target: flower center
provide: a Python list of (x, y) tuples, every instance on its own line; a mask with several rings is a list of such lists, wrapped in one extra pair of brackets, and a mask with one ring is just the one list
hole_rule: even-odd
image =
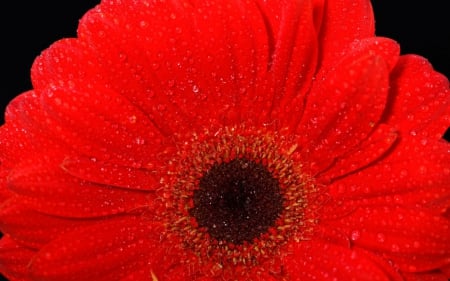
[[(282, 268), (274, 268), (278, 263), (274, 261), (283, 257), (282, 247), (287, 246), (289, 242), (310, 239), (315, 221), (316, 211), (313, 202), (317, 189), (310, 176), (303, 173), (299, 155), (295, 152), (297, 148), (296, 137), (286, 137), (278, 129), (276, 133), (266, 130), (241, 127), (227, 127), (215, 132), (206, 131), (202, 133), (185, 136), (178, 136), (178, 153), (167, 162), (167, 175), (160, 180), (164, 187), (160, 190), (161, 208), (158, 212), (168, 231), (166, 239), (174, 242), (173, 247), (193, 255), (182, 259), (186, 262), (199, 267), (205, 276), (226, 276), (231, 273), (229, 280), (244, 278), (245, 272), (270, 270), (272, 274), (284, 272)], [(266, 264), (273, 266), (267, 269)]]
[(193, 198), (194, 207), (190, 210), (190, 214), (195, 217), (200, 227), (205, 227), (210, 236), (219, 241), (225, 241), (241, 245), (244, 241), (251, 242), (274, 225), (282, 210), (283, 200), (278, 182), (263, 165), (244, 158), (239, 158), (226, 163), (216, 164), (200, 179), (199, 189), (194, 191)]

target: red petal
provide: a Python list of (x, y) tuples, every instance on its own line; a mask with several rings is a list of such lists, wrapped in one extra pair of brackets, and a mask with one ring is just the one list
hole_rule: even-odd
[(307, 102), (307, 106), (301, 122), (297, 128), (297, 132), (302, 139), (304, 157), (311, 161), (311, 171), (318, 171), (323, 170), (340, 155), (352, 149), (368, 136), (372, 131), (380, 118), (384, 108), (388, 92), (388, 73), (386, 64), (382, 58), (368, 49), (356, 56), (350, 56), (339, 64), (334, 71), (328, 74), (323, 80), (319, 79), (312, 90)]
[(392, 103), (389, 108), (389, 115), (387, 115), (387, 122), (402, 131), (403, 134), (420, 135), (431, 138), (440, 139), (450, 124), (450, 96), (449, 83), (447, 78), (433, 70), (432, 65), (424, 58), (413, 55), (402, 56), (392, 74), (391, 90), (392, 96)]
[(32, 261), (31, 270), (33, 277), (39, 280), (99, 280), (118, 280), (145, 265), (152, 254), (155, 247), (159, 246), (160, 229), (151, 222), (131, 217), (124, 217), (116, 219), (110, 219), (92, 226), (80, 229), (57, 238), (43, 248)]
[[(297, 121), (303, 110), (303, 105), (306, 92), (310, 89), (312, 78), (316, 70), (317, 58), (317, 39), (316, 32), (314, 27), (313, 8), (311, 1), (264, 1), (263, 7), (267, 20), (270, 24), (270, 33), (273, 34), (273, 49), (271, 59), (269, 63), (269, 71), (267, 79), (270, 81), (267, 90), (272, 94), (267, 97), (267, 101), (272, 103), (271, 108), (271, 119), (262, 121), (266, 122), (276, 119), (281, 119), (282, 125), (286, 126), (293, 121)], [(263, 116), (267, 113), (259, 109), (258, 115)]]
[(320, 39), (321, 45), (320, 55), (322, 59), (321, 66), (325, 66), (333, 64), (342, 57), (344, 49), (351, 43), (355, 41), (374, 36), (374, 20), (372, 8), (369, 0), (356, 1), (350, 0), (332, 0), (330, 1), (325, 1), (322, 22), (320, 32)]
[(357, 250), (353, 250), (339, 246), (319, 241), (311, 241), (309, 242), (303, 241), (292, 246), (292, 255), (286, 256), (285, 267), (292, 280), (311, 280), (324, 281), (328, 280), (347, 281), (361, 281), (390, 280), (388, 275), (384, 273), (383, 269), (373, 262), (362, 252)]
[(143, 266), (143, 267), (139, 269), (135, 269), (134, 271), (120, 279), (120, 281), (164, 281), (154, 274), (154, 273), (149, 266)]
[(60, 144), (51, 141), (42, 129), (43, 120), (35, 121), (34, 117), (39, 114), (39, 98), (33, 90), (22, 94), (9, 103), (5, 114), (6, 124), (0, 128), (0, 137), (2, 141), (0, 148), (0, 156), (2, 160), (2, 167), (13, 167), (23, 159), (29, 157), (32, 153), (56, 148), (63, 149)]
[(31, 281), (28, 270), (28, 266), (30, 261), (36, 252), (28, 248), (21, 246), (14, 241), (7, 235), (6, 235), (1, 238), (0, 243), (0, 272), (6, 276), (9, 280), (14, 281)]
[(84, 180), (95, 183), (131, 189), (142, 190), (154, 190), (160, 187), (156, 169), (158, 167), (151, 167), (155, 170), (148, 169), (143, 169), (119, 166), (120, 165), (113, 164), (106, 162), (102, 162), (94, 158), (78, 157), (74, 156), (72, 157), (67, 157), (61, 165), (64, 171), (65, 171), (72, 175)]
[(403, 274), (404, 278), (405, 281), (448, 281), (449, 279), (443, 274), (439, 272), (432, 272), (430, 273), (405, 273)]
[(26, 94), (22, 94), (22, 96), (16, 98), (10, 102), (6, 110), (5, 115), (6, 123), (0, 127), (0, 137), (1, 141), (0, 152), (0, 156), (1, 166), (3, 171), (13, 166), (21, 159), (22, 155), (27, 153), (25, 147), (30, 147), (32, 142), (27, 135), (25, 130), (19, 127), (17, 123), (14, 120), (16, 114), (19, 110), (18, 105), (20, 100)]
[(13, 198), (1, 206), (0, 213), (0, 226), (2, 233), (6, 233), (22, 244), (32, 248), (40, 248), (62, 233), (72, 230), (80, 226), (91, 224), (97, 222), (94, 220), (84, 220), (66, 219), (59, 217), (46, 215), (27, 208), (17, 199)]
[[(343, 156), (335, 163), (331, 169), (326, 171), (322, 178), (327, 181), (348, 174), (369, 165), (384, 156), (393, 145), (397, 139), (398, 134), (394, 131), (392, 127), (381, 124), (376, 129), (368, 138), (358, 146), (356, 150), (351, 152), (347, 155)], [(321, 179), (317, 180), (321, 182)]]
[(64, 172), (59, 165), (63, 162), (61, 151), (47, 151), (42, 155), (37, 155), (30, 159), (23, 159), (23, 162), (12, 171), (8, 178), (11, 189), (15, 192), (21, 195), (21, 201), (42, 212), (60, 216), (77, 217), (93, 217), (121, 213), (145, 206), (147, 206), (152, 195), (147, 192), (142, 192), (116, 188), (110, 186), (98, 185), (83, 181)]
[[(122, 281), (184, 281), (188, 280), (203, 281), (217, 281), (217, 279), (212, 277), (194, 276), (190, 276), (190, 269), (193, 269), (185, 266), (179, 266), (174, 268), (169, 272), (163, 276), (155, 274), (152, 269), (148, 266), (144, 266), (144, 267), (140, 269), (135, 271), (119, 280)], [(272, 279), (260, 279), (266, 281), (272, 281)]]
[[(36, 60), (32, 71), (36, 89), (40, 94), (40, 104), (43, 111), (41, 124), (47, 124), (46, 130), (52, 131), (56, 138), (65, 140), (69, 145), (83, 153), (100, 158), (106, 154), (130, 165), (144, 162), (154, 158), (154, 154), (161, 149), (161, 144), (163, 137), (157, 128), (155, 128), (148, 116), (122, 96), (115, 92), (108, 89), (106, 84), (101, 84), (97, 81), (93, 81), (99, 73), (91, 74), (92, 70), (84, 70), (91, 67), (90, 58), (82, 55), (86, 53), (78, 41), (69, 39), (54, 44), (48, 49)], [(97, 149), (89, 149), (90, 145)], [(84, 143), (81, 147), (79, 142)], [(97, 153), (93, 155), (88, 153)]]
[(328, 228), (337, 229), (345, 233), (350, 238), (354, 245), (375, 251), (380, 253), (388, 259), (393, 260), (395, 264), (405, 271), (423, 271), (436, 269), (450, 262), (450, 245), (447, 238), (450, 237), (450, 221), (440, 216), (420, 210), (395, 207), (368, 207), (356, 210), (347, 216), (333, 222), (328, 222)]
[(442, 267), (441, 268), (440, 270), (442, 271), (444, 275), (448, 277), (450, 280), (450, 263)]
[(98, 70), (98, 66), (95, 63), (95, 55), (85, 51), (86, 46), (74, 38), (66, 38), (58, 41), (54, 43), (40, 54), (35, 60), (32, 66), (31, 75), (33, 86), (36, 92), (40, 94), (54, 88), (63, 88), (68, 90), (81, 89), (89, 89), (94, 90), (98, 87), (105, 88), (105, 79)]
[[(7, 177), (10, 171), (5, 168), (3, 166), (1, 170), (0, 168), (0, 205), (5, 201), (7, 200), (15, 194), (9, 189), (9, 188), (7, 184)], [(1, 159), (0, 162), (1, 164)]]
[(449, 144), (444, 141), (432, 142), (425, 139), (405, 138), (390, 155), (375, 165), (369, 167), (355, 174), (342, 178), (329, 186), (331, 195), (338, 200), (344, 201), (346, 205), (393, 204), (413, 207), (418, 205), (433, 209), (437, 212), (442, 212), (450, 203), (450, 190), (448, 186), (448, 180), (450, 173), (450, 161)]
[(263, 18), (256, 4), (252, 1), (227, 1), (226, 5), (221, 1), (200, 1), (193, 3), (182, 1), (176, 3), (138, 2), (123, 1), (121, 2), (106, 2), (86, 15), (81, 22), (79, 33), (80, 39), (92, 47), (92, 51), (98, 54), (98, 61), (113, 88), (120, 92), (145, 111), (159, 128), (167, 133), (182, 132), (200, 124), (225, 124), (236, 123), (241, 113), (246, 114), (247, 104), (239, 105), (243, 93), (255, 99), (256, 94), (254, 90), (267, 70), (268, 54), (268, 36)]
[(34, 154), (38, 154), (42, 151), (65, 150), (61, 145), (50, 140), (43, 132), (40, 124), (30, 120), (30, 116), (35, 110), (38, 99), (34, 91), (29, 91), (17, 97), (8, 105), (5, 116), (6, 122), (0, 129), (0, 138), (1, 142), (0, 151), (1, 174), (0, 183), (0, 201), (5, 200), (14, 195), (8, 185), (8, 178), (11, 171), (17, 164), (27, 159), (34, 157)]
[[(147, 128), (137, 128), (121, 130), (117, 124), (111, 125), (114, 129), (102, 127), (108, 123), (103, 119), (107, 123), (101, 123), (94, 133), (89, 122), (80, 115), (78, 111), (69, 119), (70, 113), (60, 115), (64, 110), (57, 110), (52, 114), (42, 110), (40, 100), (45, 99), (45, 95), (38, 98), (32, 91), (15, 99), (8, 109), (8, 116), (9, 122), (1, 131), (6, 139), (15, 141), (5, 141), (5, 150), (1, 152), (12, 167), (24, 158), (29, 158), (31, 153), (44, 153), (49, 150), (55, 151), (59, 150), (69, 155), (74, 153), (88, 155), (93, 158), (106, 160), (112, 164), (137, 168), (153, 167), (165, 158), (160, 157), (155, 161), (156, 155), (165, 154), (173, 147), (165, 143), (165, 149), (159, 149), (158, 139), (149, 139), (148, 133), (140, 133), (139, 130), (145, 132)], [(136, 114), (126, 122), (134, 123), (145, 122), (137, 119), (140, 114)], [(80, 124), (85, 122), (86, 126), (81, 128), (71, 123), (78, 118)], [(57, 96), (55, 91), (52, 102), (56, 102)], [(97, 118), (101, 118), (97, 115), (91, 119), (95, 123)], [(63, 107), (68, 106), (65, 102), (59, 105)], [(63, 117), (55, 118), (56, 114)], [(64, 119), (68, 122), (60, 122)], [(129, 133), (130, 129), (135, 132)], [(83, 99), (79, 97), (74, 100)], [(70, 106), (75, 106), (76, 102)], [(84, 106), (79, 104), (77, 106)]]

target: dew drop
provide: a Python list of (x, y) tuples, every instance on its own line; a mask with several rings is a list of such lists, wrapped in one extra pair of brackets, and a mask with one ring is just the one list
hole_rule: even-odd
[(385, 242), (385, 235), (382, 233), (378, 233), (377, 236), (377, 241), (381, 243)]
[(135, 139), (135, 143), (139, 145), (141, 145), (145, 144), (145, 140), (141, 137), (136, 137)]
[(158, 70), (160, 66), (158, 63), (154, 62), (153, 64), (152, 62), (152, 66), (153, 70)]
[(354, 230), (353, 232), (352, 230), (351, 236), (351, 240), (355, 241), (359, 239), (360, 237), (360, 232), (358, 230)]
[(194, 93), (198, 93), (200, 90), (198, 86), (199, 85), (193, 85), (192, 88), (192, 90)]
[(126, 54), (122, 52), (121, 53), (120, 51), (119, 56), (120, 61), (124, 62), (127, 58)]
[(134, 115), (131, 116), (130, 115), (128, 119), (131, 124), (135, 124), (137, 120), (137, 117)]
[(143, 28), (147, 27), (148, 26), (148, 22), (143, 20), (140, 22), (140, 26)]
[(400, 251), (400, 248), (398, 244), (392, 244), (391, 248), (392, 252), (395, 252), (396, 253)]

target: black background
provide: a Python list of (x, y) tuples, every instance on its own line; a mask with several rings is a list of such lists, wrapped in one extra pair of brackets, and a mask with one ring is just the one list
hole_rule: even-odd
[[(0, 112), (3, 112), (6, 105), (13, 97), (31, 88), (29, 71), (35, 57), (52, 43), (61, 38), (75, 36), (78, 21), (85, 12), (96, 5), (100, 1), (80, 0), (50, 1), (49, 0), (23, 1), (5, 1), (0, 4), (1, 67), (0, 82)], [(439, 0), (417, 1), (393, 1), (373, 0), (376, 23), (376, 34), (394, 39), (400, 43), (402, 54), (413, 53), (424, 56), (431, 62), (436, 70), (450, 77), (450, 18), (446, 5), (446, 1)]]

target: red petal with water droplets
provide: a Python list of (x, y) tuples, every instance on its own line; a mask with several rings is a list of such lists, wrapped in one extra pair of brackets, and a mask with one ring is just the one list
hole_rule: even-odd
[[(184, 281), (188, 280), (203, 281), (217, 281), (217, 279), (212, 277), (197, 276), (193, 277), (189, 277), (189, 269), (183, 266), (177, 267), (175, 269), (176, 272), (172, 271), (163, 277), (154, 273), (152, 269), (148, 266), (144, 266), (142, 269), (136, 270), (127, 276), (119, 280), (122, 281)], [(260, 279), (266, 281), (277, 281), (272, 279)]]
[(375, 26), (372, 8), (369, 0), (356, 1), (350, 0), (333, 0), (329, 1), (324, 1), (324, 9), (320, 27), (319, 39), (321, 43), (320, 48), (321, 66), (334, 65), (334, 61), (338, 60), (343, 56), (345, 48), (354, 41), (372, 37), (374, 36)]
[[(250, 115), (255, 109), (241, 102), (240, 95), (244, 94), (253, 97), (261, 94), (254, 91), (266, 72), (269, 54), (268, 35), (263, 17), (257, 5), (252, 1), (227, 1), (226, 5), (221, 1), (197, 1), (193, 2), (181, 1), (177, 3), (135, 2), (131, 5), (127, 2), (107, 2), (90, 12), (82, 19), (79, 30), (79, 38), (89, 44), (94, 52), (99, 53), (98, 61), (113, 88), (120, 92), (148, 114), (158, 128), (167, 133), (181, 132), (202, 124), (229, 124), (238, 122), (240, 114)], [(122, 77), (131, 77), (126, 81)]]
[(371, 164), (385, 155), (394, 144), (397, 139), (398, 135), (392, 127), (380, 124), (372, 134), (356, 148), (356, 150), (349, 152), (348, 155), (344, 155), (339, 158), (330, 170), (325, 171), (325, 174), (317, 178), (318, 182), (326, 181), (327, 182), (338, 177), (342, 177), (349, 173), (354, 172)]
[(429, 273), (405, 273), (403, 274), (404, 278), (404, 281), (447, 281), (449, 280), (443, 273), (439, 272), (431, 272)]
[[(89, 156), (100, 158), (110, 158), (128, 165), (137, 165), (152, 158), (157, 151), (162, 150), (163, 137), (159, 131), (142, 111), (121, 95), (95, 80), (96, 75), (90, 73), (94, 71), (86, 68), (93, 68), (92, 63), (87, 63), (92, 59), (84, 55), (86, 51), (78, 40), (72, 39), (65, 39), (54, 44), (37, 58), (32, 71), (36, 89), (40, 95), (40, 105), (42, 109), (41, 123), (46, 125), (47, 130), (54, 133), (55, 137), (64, 140), (69, 146)], [(86, 144), (81, 146), (80, 142)]]
[(8, 106), (5, 115), (6, 124), (0, 128), (0, 135), (2, 142), (0, 148), (0, 156), (2, 160), (2, 168), (12, 168), (24, 158), (29, 158), (30, 154), (39, 153), (40, 151), (64, 149), (63, 145), (57, 143), (52, 140), (42, 127), (45, 123), (45, 119), (40, 119), (36, 116), (41, 116), (40, 107), (40, 101), (38, 96), (34, 91), (30, 91), (17, 96)]
[(117, 280), (140, 268), (147, 263), (154, 250), (159, 244), (160, 227), (153, 222), (134, 217), (122, 217), (124, 218), (109, 219), (92, 226), (83, 228), (60, 236), (44, 247), (39, 252), (33, 259), (30, 268), (32, 276), (39, 280), (53, 281), (64, 280)]
[(107, 162), (103, 162), (96, 159), (83, 157), (72, 156), (64, 159), (63, 163), (61, 165), (62, 169), (71, 175), (90, 182), (95, 183), (124, 188), (138, 190), (154, 190), (161, 187), (158, 178), (158, 176), (155, 165), (152, 165), (152, 167), (140, 168), (125, 167)]
[[(163, 281), (168, 281), (199, 280), (203, 280), (207, 281), (212, 280), (216, 280), (213, 276), (212, 278), (204, 277), (201, 271), (202, 266), (196, 267), (198, 264), (196, 253), (192, 251), (186, 251), (186, 247), (182, 246), (184, 242), (183, 237), (172, 235), (165, 237), (164, 235), (168, 232), (162, 231), (160, 234), (161, 240), (158, 246), (153, 249), (152, 253), (147, 261), (146, 266), (143, 267), (137, 272), (128, 276), (128, 280), (132, 280), (133, 275), (138, 278), (147, 272), (151, 272), (151, 276), (156, 280)], [(211, 271), (206, 273), (210, 275)]]
[(353, 58), (337, 66), (334, 72), (330, 73), (326, 79), (316, 83), (308, 99), (305, 112), (297, 129), (297, 133), (302, 136), (302, 152), (305, 158), (309, 160), (311, 167), (305, 167), (313, 172), (317, 172), (326, 168), (339, 156), (353, 149), (372, 132), (384, 109), (388, 91), (388, 74), (386, 64), (380, 56), (376, 56), (369, 53), (362, 53), (357, 60)]
[[(352, 243), (351, 238), (344, 232), (339, 228), (330, 227), (325, 224), (327, 223), (323, 223), (318, 225), (315, 234), (315, 238), (330, 243), (341, 246), (346, 249), (352, 249)], [(364, 255), (366, 259), (368, 259), (381, 268), (389, 278), (390, 281), (404, 281), (402, 277), (397, 268), (393, 267), (391, 262), (387, 260), (373, 251), (357, 248), (358, 249), (353, 249)]]
[(391, 103), (388, 108), (388, 114), (386, 114), (386, 122), (402, 131), (403, 134), (419, 135), (433, 139), (440, 139), (450, 123), (450, 96), (449, 83), (446, 77), (439, 73), (433, 70), (432, 65), (424, 58), (414, 55), (407, 55), (401, 57), (391, 76)]
[(0, 228), (2, 232), (15, 238), (15, 240), (28, 247), (38, 249), (62, 233), (76, 229), (77, 227), (89, 225), (97, 223), (97, 220), (86, 220), (70, 219), (47, 215), (28, 208), (24, 205), (16, 198), (11, 198), (0, 207)]
[(370, 281), (381, 280), (386, 281), (390, 280), (389, 276), (384, 272), (382, 268), (365, 256), (364, 252), (350, 249), (332, 244), (319, 241), (304, 241), (292, 245), (292, 255), (287, 256), (285, 263), (286, 270), (289, 274), (292, 280), (313, 280), (324, 281), (328, 280), (349, 281)]
[(328, 64), (321, 67), (316, 77), (318, 81), (325, 79), (329, 72), (333, 72), (336, 71), (336, 66), (344, 62), (351, 62), (360, 59), (361, 56), (368, 55), (376, 55), (382, 57), (387, 66), (387, 70), (391, 71), (395, 68), (399, 59), (400, 51), (400, 47), (398, 43), (391, 39), (383, 37), (371, 37), (353, 41), (353, 42), (345, 46), (343, 54)]
[[(268, 30), (269, 34), (273, 36), (271, 43), (271, 57), (268, 63), (269, 72), (267, 78), (269, 82), (266, 89), (260, 89), (261, 92), (266, 91), (270, 92), (265, 101), (271, 103), (270, 107), (271, 113), (270, 118), (266, 120), (261, 121), (265, 123), (279, 119), (281, 124), (286, 127), (289, 123), (297, 122), (300, 117), (303, 110), (305, 96), (311, 85), (312, 78), (316, 71), (318, 43), (314, 27), (313, 8), (311, 1), (264, 1), (262, 7), (270, 29)], [(259, 116), (266, 116), (266, 112), (259, 107)]]
[(346, 206), (371, 205), (385, 205), (393, 204), (412, 207), (422, 206), (439, 213), (444, 211), (450, 204), (450, 190), (448, 186), (448, 180), (450, 173), (450, 161), (449, 144), (444, 141), (433, 142), (426, 139), (414, 138), (404, 138), (391, 154), (378, 163), (356, 173), (338, 180), (329, 186), (331, 195), (337, 200), (343, 201)]
[[(5, 113), (5, 119), (10, 120), (7, 123), (0, 127), (0, 137), (1, 141), (0, 152), (0, 157), (2, 172), (3, 173), (13, 166), (21, 159), (23, 154), (29, 153), (26, 149), (32, 147), (31, 139), (27, 136), (26, 129), (20, 126), (20, 122), (15, 122), (13, 115), (20, 110), (18, 105), (20, 97), (16, 97), (13, 101), (10, 102)], [(22, 96), (26, 96), (23, 93)], [(20, 142), (15, 140), (21, 140)]]
[(66, 173), (60, 168), (64, 155), (61, 155), (61, 151), (50, 150), (42, 154), (29, 159), (22, 159), (22, 162), (12, 170), (8, 178), (10, 187), (15, 192), (21, 195), (19, 201), (42, 212), (59, 216), (76, 217), (95, 217), (121, 213), (145, 206), (147, 206), (152, 194), (141, 191), (135, 191), (95, 184), (81, 180)]
[(447, 240), (450, 235), (450, 220), (423, 210), (401, 208), (393, 206), (385, 206), (373, 207), (359, 208), (349, 215), (338, 220), (326, 223), (329, 228), (337, 229), (345, 233), (350, 239), (352, 244), (381, 254), (386, 258), (391, 260), (402, 270), (408, 272), (426, 271), (438, 268), (450, 262), (450, 245)]
[[(13, 196), (15, 194), (8, 188), (7, 181), (7, 177), (9, 173), (9, 171), (5, 169), (1, 169), (3, 170), (0, 170), (0, 204), (5, 201), (9, 198)], [(0, 162), (1, 164), (1, 159)]]
[(29, 262), (36, 253), (34, 250), (24, 247), (15, 242), (9, 235), (6, 235), (1, 238), (0, 243), (0, 272), (12, 281), (31, 281), (28, 269)]

